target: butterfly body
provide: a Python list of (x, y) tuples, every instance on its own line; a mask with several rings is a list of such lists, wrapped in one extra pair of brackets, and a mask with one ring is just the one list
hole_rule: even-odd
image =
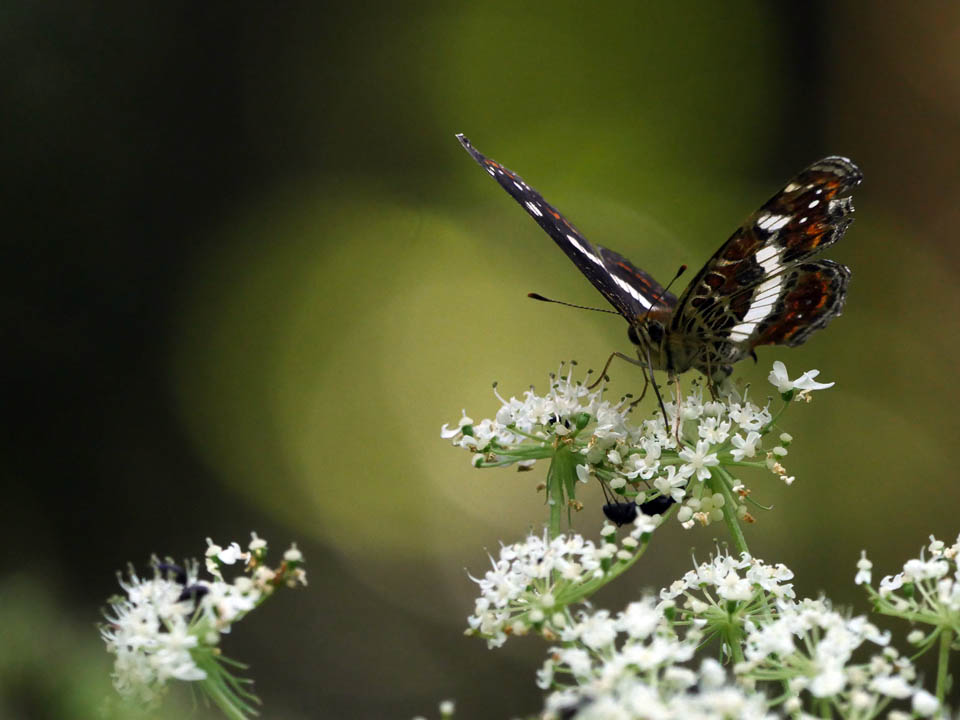
[(794, 177), (786, 186), (746, 220), (706, 263), (678, 298), (620, 254), (587, 241), (566, 218), (516, 174), (475, 150), (466, 136), (456, 136), (473, 158), (530, 214), (629, 324), (628, 337), (636, 345), (640, 364), (675, 376), (693, 368), (716, 380), (728, 376), (734, 364), (763, 344), (798, 346), (842, 312), (850, 270), (834, 261), (811, 259), (815, 254), (839, 240), (854, 217), (850, 192), (863, 178), (855, 163), (836, 155), (817, 161)]

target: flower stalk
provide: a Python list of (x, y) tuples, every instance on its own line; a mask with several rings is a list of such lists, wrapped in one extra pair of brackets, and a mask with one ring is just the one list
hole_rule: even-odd
[(940, 632), (937, 676), (936, 683), (936, 697), (942, 703), (946, 700), (946, 696), (949, 690), (949, 679), (948, 668), (950, 651), (954, 636), (952, 628), (942, 628)]

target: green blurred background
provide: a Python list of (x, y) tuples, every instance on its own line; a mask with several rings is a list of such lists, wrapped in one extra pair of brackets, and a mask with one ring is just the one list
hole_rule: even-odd
[[(156, 552), (180, 557), (202, 553), (205, 537), (245, 541), (253, 528), (279, 549), (295, 538), (306, 553), (311, 586), (278, 598), (237, 628), (225, 651), (250, 663), (269, 718), (367, 718), (436, 714), (436, 701), (456, 697), (462, 718), (506, 717), (540, 708), (533, 680), (546, 646), (530, 638), (493, 652), (461, 634), (475, 594), (465, 572), (483, 573), (487, 550), (517, 539), (544, 517), (536, 473), (470, 470), (468, 455), (439, 440), (439, 429), (466, 408), (476, 420), (496, 412), (491, 382), (517, 395), (569, 357), (597, 368), (612, 350), (630, 351), (622, 320), (529, 302), (528, 290), (593, 305), (601, 298), (555, 246), (458, 146), (456, 131), (525, 177), (594, 240), (620, 251), (664, 281), (681, 262), (697, 268), (744, 218), (798, 170), (827, 153), (850, 155), (864, 169), (855, 225), (829, 254), (854, 270), (846, 314), (800, 350), (762, 349), (759, 365), (737, 369), (758, 385), (776, 358), (796, 372), (815, 367), (838, 386), (786, 419), (796, 441), (787, 466), (799, 480), (788, 490), (766, 475), (745, 476), (757, 499), (777, 506), (747, 530), (755, 554), (796, 569), (798, 590), (866, 607), (852, 580), (860, 548), (869, 548), (879, 574), (891, 572), (933, 533), (953, 539), (958, 528), (953, 405), (957, 400), (960, 95), (960, 4), (696, 2), (664, 3), (27, 3), (0, 8), (4, 270), (3, 566), (0, 581), (0, 717), (87, 718), (109, 688), (110, 663), (93, 627), (120, 567)], [(685, 532), (673, 523), (659, 533), (648, 561), (599, 599), (616, 609), (643, 588), (668, 582), (724, 538), (720, 526)], [(594, 535), (601, 522), (599, 489), (590, 487), (576, 529)], [(614, 391), (636, 390), (636, 369), (615, 366)]]

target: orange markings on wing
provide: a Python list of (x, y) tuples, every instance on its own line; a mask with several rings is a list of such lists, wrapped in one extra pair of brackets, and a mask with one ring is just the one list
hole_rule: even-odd
[(758, 244), (757, 240), (744, 233), (738, 233), (731, 238), (723, 249), (722, 258), (728, 261), (739, 261), (744, 259), (755, 249)]
[(774, 344), (785, 344), (799, 331), (815, 322), (835, 297), (829, 278), (820, 273), (809, 273), (802, 277), (800, 283), (789, 292), (783, 299), (784, 312), (781, 318), (770, 327), (755, 345)]
[(625, 270), (638, 281), (642, 283), (646, 287), (650, 288), (650, 282), (649, 280), (623, 261), (619, 261), (615, 264), (624, 270)]

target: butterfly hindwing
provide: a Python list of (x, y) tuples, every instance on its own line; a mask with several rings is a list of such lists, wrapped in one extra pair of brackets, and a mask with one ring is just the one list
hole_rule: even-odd
[(456, 137), (474, 159), (519, 203), (561, 248), (581, 271), (615, 308), (632, 324), (652, 307), (672, 307), (677, 299), (668, 293), (649, 275), (615, 252), (592, 244), (558, 211), (514, 172), (477, 151), (466, 137), (461, 134)]
[(770, 344), (793, 346), (801, 345), (813, 332), (826, 326), (832, 318), (841, 314), (851, 270), (844, 265), (828, 260), (818, 260), (794, 265), (786, 275), (783, 292), (777, 305), (757, 328), (751, 339), (751, 347)]
[(801, 345), (814, 330), (823, 327), (842, 310), (850, 270), (830, 261), (808, 263), (809, 258), (840, 239), (853, 219), (853, 203), (848, 194), (863, 178), (857, 166), (844, 157), (826, 157), (801, 172), (736, 230), (693, 279), (681, 297), (670, 328), (695, 357), (692, 364), (701, 369), (729, 366), (760, 344)]

